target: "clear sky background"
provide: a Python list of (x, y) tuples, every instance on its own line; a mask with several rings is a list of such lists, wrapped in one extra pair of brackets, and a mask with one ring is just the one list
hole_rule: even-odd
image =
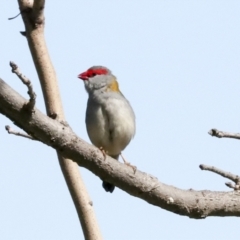
[[(224, 184), (228, 180), (209, 172), (201, 171), (198, 166), (203, 163), (215, 166), (235, 174), (240, 174), (240, 149), (238, 140), (212, 138), (207, 132), (212, 128), (234, 132), (240, 132), (240, 1), (203, 0), (147, 1), (95, 1), (73, 1), (46, 1), (46, 24), (45, 35), (50, 54), (57, 73), (65, 113), (67, 120), (76, 133), (82, 138), (89, 141), (85, 127), (85, 113), (87, 97), (82, 81), (78, 79), (77, 75), (93, 65), (107, 66), (117, 76), (121, 90), (133, 106), (137, 119), (137, 129), (136, 136), (124, 152), (124, 157), (140, 170), (156, 176), (161, 182), (184, 189), (230, 191)], [(1, 239), (45, 240), (84, 239), (81, 230), (76, 212), (59, 167), (55, 151), (43, 144), (7, 134), (5, 124), (17, 128), (9, 119), (0, 114), (0, 203), (0, 233)], [(118, 189), (112, 194), (106, 193), (102, 188), (100, 179), (87, 170), (79, 168), (94, 205), (95, 212), (105, 240), (188, 239), (236, 239), (239, 234), (240, 219), (235, 217), (209, 217), (203, 220), (196, 220), (174, 214), (149, 204)], [(41, 90), (26, 39), (19, 34), (24, 28), (21, 17), (11, 21), (6, 20), (19, 12), (17, 1), (5, 1), (1, 5), (0, 25), (1, 29), (0, 60), (0, 77), (27, 98), (26, 88), (10, 70), (9, 60), (16, 62), (24, 74), (31, 79), (37, 95), (37, 107), (45, 112)]]

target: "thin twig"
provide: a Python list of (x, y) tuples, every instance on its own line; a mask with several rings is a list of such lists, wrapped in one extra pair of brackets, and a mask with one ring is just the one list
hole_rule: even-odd
[(24, 137), (32, 140), (36, 140), (36, 139), (29, 135), (25, 133), (18, 132), (12, 129), (11, 128), (9, 125), (6, 125), (5, 128), (9, 134), (12, 134), (18, 136)]
[(18, 17), (18, 16), (22, 14), (22, 10), (21, 12), (16, 15), (16, 16), (9, 18), (8, 19), (8, 20), (12, 20)]
[(8, 20), (12, 20), (16, 18), (20, 15), (24, 13), (24, 12), (28, 12), (32, 10), (30, 8), (26, 8), (22, 10), (21, 9), (20, 14), (19, 12), (16, 16), (9, 18), (8, 19)]
[(26, 85), (28, 89), (28, 94), (30, 98), (29, 101), (28, 105), (32, 110), (35, 105), (36, 99), (36, 95), (33, 89), (33, 87), (31, 81), (25, 76), (21, 73), (19, 68), (18, 67), (14, 62), (10, 61), (10, 65), (12, 69), (12, 72), (16, 74), (21, 81)]
[(240, 180), (239, 176), (237, 175), (231, 174), (233, 173), (227, 172), (225, 171), (220, 169), (213, 166), (210, 166), (202, 164), (199, 166), (201, 170), (205, 170), (210, 171), (222, 176), (231, 180), (236, 183), (238, 183)]
[(234, 189), (235, 190), (239, 190), (240, 186), (240, 177), (237, 175), (235, 175), (229, 172), (227, 172), (223, 170), (217, 168), (213, 166), (210, 166), (202, 164), (199, 166), (201, 170), (205, 170), (210, 171), (222, 176), (223, 177), (227, 178), (231, 180), (236, 184), (234, 185), (231, 183), (225, 183), (226, 185), (227, 186)]
[(232, 133), (220, 131), (216, 129), (212, 129), (208, 132), (209, 134), (210, 135), (214, 137), (223, 138), (229, 138), (240, 139), (240, 133)]

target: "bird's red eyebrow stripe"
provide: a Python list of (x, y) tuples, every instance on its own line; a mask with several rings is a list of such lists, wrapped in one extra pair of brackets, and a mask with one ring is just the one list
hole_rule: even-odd
[(101, 68), (97, 69), (89, 69), (86, 71), (78, 75), (78, 79), (79, 78), (83, 80), (87, 80), (92, 77), (96, 75), (104, 75), (108, 73), (107, 69), (104, 69)]
[(88, 76), (93, 76), (91, 75), (95, 73), (97, 75), (102, 75), (107, 74), (107, 70), (106, 69), (102, 69), (100, 68), (98, 69), (90, 69), (86, 71), (86, 72)]

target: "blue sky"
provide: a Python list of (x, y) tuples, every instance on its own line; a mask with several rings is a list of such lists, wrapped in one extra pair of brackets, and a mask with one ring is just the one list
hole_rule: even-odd
[[(228, 181), (212, 173), (201, 171), (198, 166), (202, 163), (216, 166), (239, 175), (240, 148), (237, 140), (212, 138), (206, 133), (212, 128), (239, 133), (240, 119), (239, 103), (240, 81), (240, 1), (159, 1), (81, 1), (72, 0), (71, 4), (64, 1), (47, 1), (45, 14), (46, 18), (46, 26), (45, 35), (50, 54), (57, 73), (66, 119), (77, 134), (89, 142), (85, 127), (85, 112), (87, 97), (83, 84), (76, 76), (93, 65), (102, 65), (108, 67), (117, 76), (121, 90), (133, 106), (137, 119), (137, 129), (136, 136), (124, 152), (125, 158), (142, 171), (152, 174), (164, 183), (185, 189), (228, 191), (224, 183)], [(0, 224), (2, 239), (83, 239), (76, 212), (64, 181), (54, 150), (40, 143), (7, 134), (4, 127), (10, 125), (17, 129), (12, 122), (0, 114), (0, 189), (1, 193)], [(79, 168), (89, 192), (104, 239), (110, 240), (181, 239), (236, 239), (240, 219), (233, 217), (222, 218), (210, 217), (204, 220), (189, 219), (153, 206), (118, 189), (111, 195), (102, 190), (100, 179), (87, 170)], [(21, 17), (11, 21), (6, 20), (19, 12), (17, 1), (5, 1), (0, 18), (1, 31), (0, 60), (0, 77), (27, 98), (26, 88), (10, 71), (9, 60), (17, 63), (24, 74), (31, 79), (37, 95), (37, 106), (40, 110), (45, 111), (41, 90), (28, 47), (26, 39), (18, 33), (24, 29)]]

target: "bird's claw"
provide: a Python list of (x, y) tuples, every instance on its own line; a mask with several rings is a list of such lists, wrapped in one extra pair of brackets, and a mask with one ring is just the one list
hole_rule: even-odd
[(133, 165), (126, 161), (122, 154), (121, 155), (121, 156), (124, 162), (124, 164), (132, 168), (135, 175), (137, 168), (137, 167)]
[(107, 153), (104, 149), (103, 147), (99, 147), (99, 149), (102, 153), (104, 158), (105, 161), (106, 159)]

